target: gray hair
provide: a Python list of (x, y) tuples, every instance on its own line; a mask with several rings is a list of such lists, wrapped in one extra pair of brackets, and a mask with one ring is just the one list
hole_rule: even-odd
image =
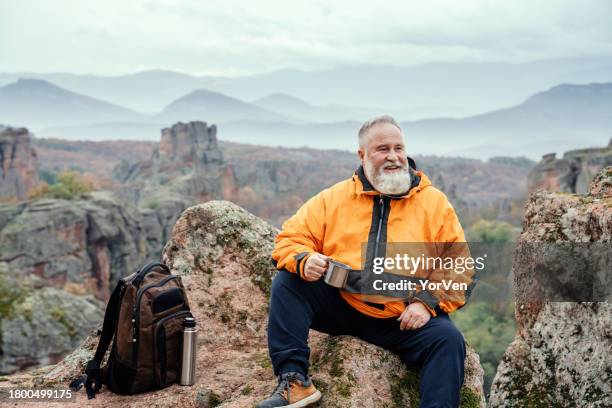
[(398, 128), (401, 133), (402, 129), (396, 120), (392, 116), (384, 114), (386, 115), (381, 115), (373, 118), (363, 123), (358, 133), (359, 147), (363, 147), (365, 136), (370, 128), (378, 124), (382, 124), (387, 123), (392, 125)]

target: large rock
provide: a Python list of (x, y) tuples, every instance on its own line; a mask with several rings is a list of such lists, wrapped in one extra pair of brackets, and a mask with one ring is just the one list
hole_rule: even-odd
[[(195, 406), (249, 407), (272, 391), (276, 385), (267, 352), (266, 333), (268, 298), (271, 281), (276, 272), (269, 257), (277, 231), (267, 223), (229, 202), (214, 201), (188, 208), (175, 225), (171, 239), (165, 246), (164, 259), (175, 274), (181, 275), (188, 293), (193, 312), (199, 323), (197, 381), (193, 387), (172, 386), (164, 390), (133, 396), (114, 395), (105, 389), (94, 400), (87, 402), (92, 406), (115, 406), (128, 405), (132, 407)], [(312, 348), (312, 376), (325, 395), (320, 407), (416, 407), (418, 403), (418, 374), (405, 368), (395, 355), (351, 337), (332, 337), (311, 331), (310, 343)], [(70, 379), (81, 371), (93, 352), (96, 338), (92, 334), (80, 347), (58, 364), (24, 375), (7, 378), (16, 386), (65, 386)], [(477, 354), (468, 348), (465, 385), (462, 390), (462, 407), (484, 407), (482, 387), (483, 372)], [(84, 403), (86, 396), (80, 391), (77, 402)]]
[[(568, 302), (536, 301), (535, 297), (516, 304), (517, 336), (506, 351), (493, 382), (489, 404), (494, 407), (544, 407), (559, 406), (612, 407), (611, 377), (612, 373), (612, 330), (610, 326), (612, 319), (612, 307), (609, 302), (610, 270), (604, 270), (602, 275), (586, 276), (586, 271), (569, 263), (568, 267), (558, 266), (551, 269), (551, 281), (564, 286), (567, 294), (572, 294), (578, 281), (589, 280), (594, 295), (598, 294), (604, 302)], [(607, 167), (596, 176), (587, 195), (570, 195), (542, 191), (531, 195), (525, 211), (524, 229), (520, 239), (513, 267), (515, 286), (519, 295), (530, 290), (541, 291), (542, 276), (534, 275), (534, 265), (547, 257), (550, 246), (542, 246), (542, 251), (527, 257), (522, 249), (540, 243), (573, 243), (576, 247), (588, 245), (598, 250), (592, 253), (610, 266), (610, 246), (612, 236), (612, 167)]]
[(223, 155), (218, 146), (216, 125), (208, 126), (205, 122), (195, 121), (186, 123), (179, 122), (168, 128), (162, 129), (161, 141), (148, 160), (137, 162), (131, 165), (124, 161), (113, 170), (113, 177), (124, 184), (114, 194), (122, 201), (139, 207), (149, 227), (159, 224), (161, 228), (160, 241), (150, 241), (150, 248), (155, 248), (159, 252), (170, 236), (171, 229), (183, 210), (199, 202), (220, 198), (227, 199), (233, 198), (234, 180), (231, 169), (223, 160)]
[(168, 128), (164, 128), (162, 131), (161, 141), (154, 157), (162, 161), (207, 164), (211, 163), (222, 164), (223, 160), (222, 152), (218, 149), (217, 136), (216, 137), (217, 129), (215, 125), (208, 127), (205, 122), (197, 121), (185, 123), (179, 122)]
[(572, 150), (565, 153), (562, 159), (557, 159), (554, 154), (548, 154), (543, 157), (541, 162), (531, 170), (528, 176), (528, 192), (534, 192), (541, 189), (546, 191), (576, 193), (584, 194), (588, 193), (590, 184), (593, 178), (602, 168), (612, 165), (612, 139), (607, 147)]
[(31, 144), (31, 134), (24, 128), (0, 127), (0, 202), (12, 199), (23, 199), (27, 197), (28, 191), (39, 183), (37, 155)]
[[(147, 258), (147, 236), (143, 234), (139, 214), (135, 209), (124, 206), (107, 192), (94, 192), (75, 200), (51, 199), (38, 199), (14, 205), (0, 205), (0, 261), (7, 262), (9, 270), (23, 277), (37, 275), (49, 285), (80, 294), (92, 294), (105, 301), (119, 278), (138, 268)], [(161, 236), (151, 238), (161, 240)]]
[(56, 361), (66, 353), (74, 349), (91, 329), (99, 325), (102, 317), (102, 303), (92, 296), (77, 296), (55, 288), (45, 287), (45, 281), (38, 279), (16, 279), (15, 275), (9, 273), (7, 263), (0, 263), (0, 355), (0, 373), (10, 372), (31, 365)]

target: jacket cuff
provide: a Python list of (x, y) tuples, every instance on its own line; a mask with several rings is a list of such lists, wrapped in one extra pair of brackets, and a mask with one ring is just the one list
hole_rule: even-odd
[(437, 298), (427, 290), (422, 290), (415, 295), (413, 299), (414, 301), (418, 301), (424, 305), (433, 317), (437, 316), (436, 310), (436, 306), (437, 308), (439, 302)]
[(304, 274), (303, 276), (305, 263), (311, 253), (309, 252), (302, 252), (294, 256), (294, 258), (296, 261), (296, 272), (300, 278), (304, 279)]

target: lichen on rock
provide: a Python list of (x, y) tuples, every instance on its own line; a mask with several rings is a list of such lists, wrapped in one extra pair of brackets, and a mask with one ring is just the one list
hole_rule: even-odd
[(34, 364), (62, 354), (75, 348), (82, 339), (84, 334), (100, 323), (102, 316), (101, 303), (91, 296), (76, 296), (55, 288), (47, 287), (39, 288), (22, 286), (13, 302), (9, 307), (6, 314), (0, 317), (0, 349), (2, 355), (0, 361), (0, 371), (6, 372), (18, 367)]
[(171, 239), (166, 245), (164, 251), (164, 257), (170, 264), (171, 268), (181, 275), (189, 274), (198, 271), (206, 273), (215, 268), (226, 253), (230, 252), (238, 253), (240, 258), (248, 263), (249, 274), (253, 282), (268, 296), (272, 278), (276, 271), (271, 263), (270, 256), (273, 246), (273, 241), (278, 231), (261, 219), (249, 213), (240, 207), (228, 201), (212, 201), (191, 207), (184, 212), (174, 227)]
[[(560, 406), (612, 407), (612, 331), (610, 327), (612, 308), (609, 302), (568, 302), (534, 301), (516, 303), (517, 336), (507, 349), (493, 381), (489, 402), (491, 407), (542, 407)], [(513, 272), (517, 293), (539, 289), (533, 266), (547, 256), (546, 251), (525, 256), (521, 248), (539, 243), (573, 243), (581, 249), (586, 243), (597, 249), (595, 255), (610, 264), (610, 244), (612, 240), (612, 208), (610, 204), (612, 179), (612, 166), (601, 170), (592, 182), (589, 195), (572, 195), (548, 192), (538, 192), (530, 196), (525, 213), (524, 227), (514, 261)], [(570, 280), (562, 276), (549, 277), (566, 286), (567, 292), (571, 294), (573, 281), (592, 279), (593, 296), (605, 298), (601, 293), (601, 284), (610, 280), (609, 269), (601, 275), (589, 277), (583, 269), (569, 267)], [(605, 290), (609, 296), (610, 285), (606, 284)]]

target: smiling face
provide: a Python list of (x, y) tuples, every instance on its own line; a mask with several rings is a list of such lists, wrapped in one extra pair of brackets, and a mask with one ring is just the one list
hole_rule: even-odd
[(358, 153), (367, 178), (376, 190), (384, 194), (389, 194), (393, 195), (405, 193), (410, 188), (411, 180), (402, 132), (396, 126), (390, 123), (378, 123), (371, 127), (364, 136), (361, 147), (359, 148)]

